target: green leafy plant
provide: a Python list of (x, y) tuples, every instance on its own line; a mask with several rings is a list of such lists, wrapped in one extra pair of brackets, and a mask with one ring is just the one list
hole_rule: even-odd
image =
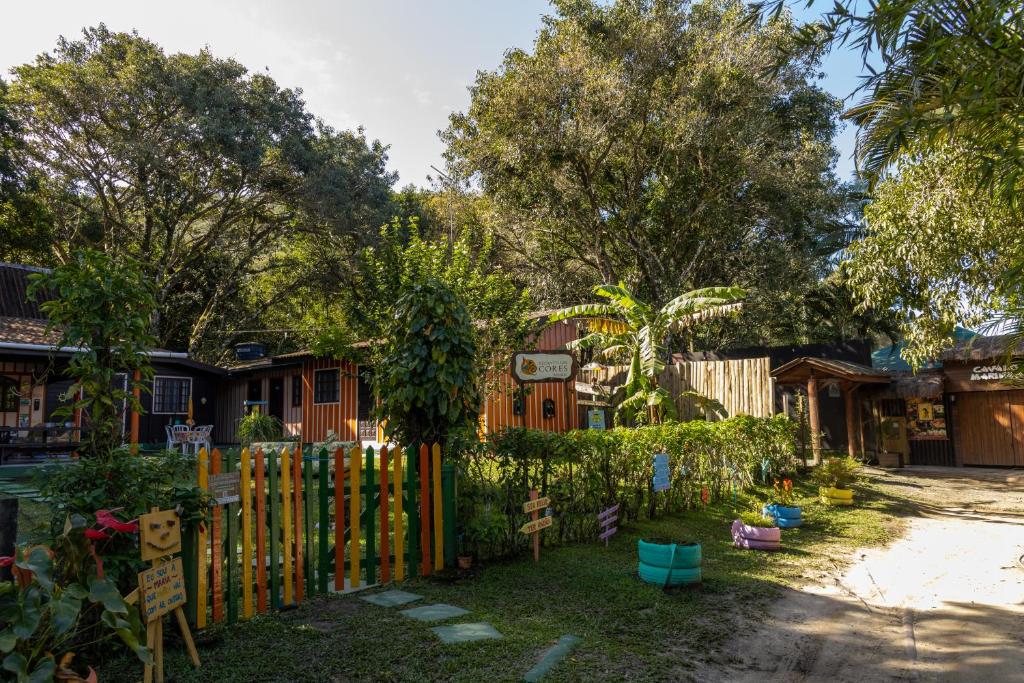
[(740, 520), (746, 525), (754, 527), (765, 527), (769, 528), (777, 526), (776, 525), (775, 521), (764, 515), (759, 511), (745, 511), (740, 514)]
[[(51, 527), (54, 537), (59, 536), (69, 515), (78, 515), (88, 520), (94, 519), (96, 510), (118, 510), (121, 515), (133, 519), (155, 507), (162, 509), (178, 509), (183, 529), (195, 528), (206, 521), (209, 508), (209, 495), (194, 485), (195, 462), (191, 457), (173, 452), (152, 456), (132, 455), (127, 449), (118, 449), (107, 459), (83, 458), (64, 466), (48, 468), (37, 476), (37, 485), (53, 507)], [(137, 573), (145, 567), (139, 558), (137, 539), (133, 536), (116, 535), (101, 542), (106, 565), (106, 576), (126, 592), (135, 586)]]
[[(30, 297), (47, 299), (39, 305), (48, 318), (50, 328), (60, 333), (59, 346), (75, 349), (66, 371), (73, 381), (66, 394), (70, 400), (55, 411), (55, 416), (69, 420), (77, 410), (88, 420), (82, 435), (81, 453), (88, 456), (108, 457), (121, 442), (122, 406), (141, 412), (142, 408), (133, 392), (154, 374), (147, 352), (157, 344), (150, 331), (150, 318), (156, 304), (151, 285), (134, 263), (93, 249), (83, 249), (76, 252), (70, 261), (48, 273), (32, 274)], [(118, 379), (120, 373), (128, 378), (126, 389)]]
[(861, 464), (850, 456), (828, 458), (814, 470), (814, 479), (820, 486), (841, 489), (848, 489), (858, 481)]
[[(625, 360), (629, 368), (624, 388), (625, 394), (617, 409), (626, 416), (657, 424), (666, 413), (674, 414), (674, 404), (669, 393), (657, 384), (669, 355), (666, 345), (671, 335), (679, 333), (696, 323), (726, 316), (739, 310), (745, 291), (737, 287), (712, 287), (685, 292), (659, 308), (640, 300), (621, 282), (617, 285), (605, 284), (594, 288), (594, 294), (604, 299), (607, 303), (584, 304), (558, 310), (549, 317), (550, 323), (573, 318), (587, 318), (587, 335), (566, 345), (569, 349), (596, 348), (597, 358)], [(719, 403), (694, 392), (684, 392), (685, 396), (695, 400), (705, 411), (724, 415), (724, 409)]]
[(385, 351), (374, 375), (374, 384), (380, 398), (377, 410), (378, 417), (385, 422), (387, 436), (408, 444), (445, 442), (450, 433), (471, 430), (476, 424), (481, 398), (478, 382), (477, 349), (473, 324), (465, 304), (449, 287), (437, 280), (429, 279), (416, 285), (396, 303)]
[[(83, 679), (72, 668), (72, 659), (85, 648), (117, 637), (144, 662), (151, 662), (151, 656), (142, 639), (142, 625), (137, 607), (128, 606), (113, 582), (104, 575), (102, 561), (96, 549), (95, 538), (120, 534), (110, 527), (96, 529), (81, 515), (67, 516), (62, 533), (55, 539), (54, 550), (41, 546), (19, 549), (14, 557), (0, 558), (0, 563), (13, 566), (15, 581), (0, 583), (0, 652), (4, 656), (0, 668), (19, 682), (71, 681)], [(103, 513), (99, 518), (129, 534), (137, 531), (137, 524), (120, 522), (109, 513)], [(90, 679), (95, 678), (90, 666)]]
[(259, 406), (255, 406), (251, 412), (240, 419), (238, 429), (238, 435), (242, 444), (247, 446), (257, 442), (268, 442), (280, 440), (283, 434), (283, 422), (275, 416), (265, 414), (260, 411)]

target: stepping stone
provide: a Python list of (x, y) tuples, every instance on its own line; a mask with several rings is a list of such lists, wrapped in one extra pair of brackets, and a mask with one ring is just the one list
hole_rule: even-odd
[(446, 644), (472, 642), (482, 640), (504, 638), (490, 623), (480, 622), (478, 623), (468, 623), (434, 627), (430, 629)]
[(389, 590), (379, 593), (362, 597), (361, 599), (370, 603), (383, 607), (396, 607), (422, 599), (423, 596), (399, 590)]
[(445, 604), (436, 604), (434, 605), (426, 605), (402, 611), (401, 614), (414, 619), (425, 622), (440, 621), (468, 614), (469, 610)]
[(556, 665), (567, 656), (576, 645), (580, 642), (580, 638), (572, 635), (562, 635), (559, 640), (558, 643), (549, 649), (538, 663), (525, 674), (523, 680), (528, 683), (535, 683), (540, 680)]

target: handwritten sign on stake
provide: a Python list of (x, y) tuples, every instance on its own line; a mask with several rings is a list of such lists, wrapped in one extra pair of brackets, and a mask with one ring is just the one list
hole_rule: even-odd
[(553, 518), (549, 516), (539, 517), (539, 510), (547, 507), (550, 503), (550, 499), (546, 497), (541, 498), (536, 490), (530, 490), (530, 500), (525, 502), (523, 508), (525, 512), (531, 515), (531, 521), (526, 523), (520, 528), (520, 532), (526, 534), (532, 534), (534, 561), (539, 563), (539, 557), (540, 541), (539, 534), (540, 530), (550, 527), (553, 522)]
[(140, 597), (142, 602), (144, 619), (148, 622), (158, 618), (184, 605), (186, 600), (182, 564), (182, 559), (178, 557), (167, 563), (157, 565), (138, 574)]
[(620, 504), (616, 504), (606, 509), (598, 514), (598, 518), (599, 526), (603, 529), (599, 535), (599, 540), (604, 540), (607, 548), (609, 538), (617, 532), (617, 528), (616, 524), (618, 519), (618, 512), (620, 508)]

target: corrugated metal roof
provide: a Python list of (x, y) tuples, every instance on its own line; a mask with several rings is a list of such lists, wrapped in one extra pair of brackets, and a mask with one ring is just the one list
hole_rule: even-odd
[(50, 272), (46, 269), (16, 264), (0, 263), (0, 316), (19, 318), (45, 319), (37, 301), (32, 301), (28, 298), (29, 276), (35, 273)]

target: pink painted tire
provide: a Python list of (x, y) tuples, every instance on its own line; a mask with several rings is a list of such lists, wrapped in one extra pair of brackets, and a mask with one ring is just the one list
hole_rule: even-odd
[(779, 542), (761, 541), (739, 537), (734, 537), (734, 545), (739, 548), (772, 551), (776, 551), (781, 549), (781, 546)]
[(762, 542), (772, 542), (778, 544), (781, 540), (781, 529), (777, 527), (755, 527), (744, 524), (741, 520), (738, 519), (733, 522), (732, 531), (734, 537), (739, 536), (746, 539)]

